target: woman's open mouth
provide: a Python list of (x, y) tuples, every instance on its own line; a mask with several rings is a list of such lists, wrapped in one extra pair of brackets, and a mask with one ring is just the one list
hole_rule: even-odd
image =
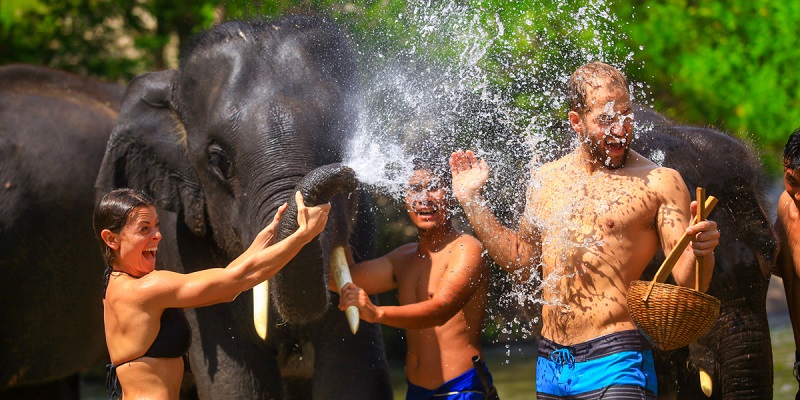
[(155, 259), (157, 248), (153, 248), (143, 251), (143, 253), (144, 257), (147, 259)]

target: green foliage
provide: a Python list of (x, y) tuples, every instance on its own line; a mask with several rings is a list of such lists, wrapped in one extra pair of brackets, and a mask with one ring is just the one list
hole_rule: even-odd
[(0, 36), (0, 63), (21, 62), (47, 65), (62, 69), (105, 76), (113, 79), (127, 74), (129, 70), (144, 67), (139, 59), (122, 55), (117, 42), (125, 29), (138, 29), (141, 25), (131, 9), (135, 6), (133, 1), (105, 1), (97, 0), (90, 2), (41, 0), (34, 2), (20, 2), (3, 0)]
[(164, 67), (164, 50), (174, 35), (184, 40), (192, 33), (211, 26), (215, 20), (217, 1), (113, 0), (3, 0), (0, 4), (0, 63), (27, 63), (45, 65), (86, 75), (91, 75), (124, 82), (140, 73)]
[[(568, 1), (534, 0), (470, 0), (459, 3), (391, 0), (364, 0), (349, 2), (326, 0), (5, 0), (0, 1), (0, 63), (24, 62), (44, 65), (123, 82), (144, 71), (176, 66), (178, 50), (190, 35), (223, 20), (242, 18), (271, 18), (290, 13), (319, 12), (334, 19), (350, 31), (364, 58), (372, 60), (416, 44), (429, 33), (419, 30), (419, 13), (449, 4), (482, 13), (472, 27), (489, 33), (490, 46), (481, 66), (521, 113), (515, 116), (521, 125), (533, 115), (544, 115), (558, 108), (551, 95), (563, 90), (563, 76), (594, 54), (616, 65), (627, 65), (626, 73), (647, 90), (638, 97), (682, 123), (713, 126), (752, 140), (767, 152), (766, 164), (778, 169), (778, 155), (789, 133), (800, 124), (800, 83), (791, 63), (800, 61), (800, 48), (793, 43), (800, 34), (800, 2), (769, 0), (731, 0), (724, 2), (676, 0), (590, 0)], [(426, 37), (430, 61), (446, 63), (458, 57), (466, 43), (445, 33), (438, 37)], [(522, 80), (518, 71), (533, 71), (536, 82)], [(587, 12), (604, 18), (585, 19)]]
[(765, 162), (773, 170), (779, 168), (779, 154), (789, 134), (800, 125), (800, 83), (793, 64), (800, 61), (800, 47), (796, 46), (796, 39), (800, 34), (800, 2), (731, 0), (725, 2), (665, 1), (621, 1), (619, 11), (629, 23), (622, 25), (628, 34), (631, 46), (644, 46), (637, 56), (646, 68), (628, 72), (635, 79), (653, 84), (656, 109), (665, 110), (672, 118), (692, 124), (713, 126), (757, 142), (767, 152)]

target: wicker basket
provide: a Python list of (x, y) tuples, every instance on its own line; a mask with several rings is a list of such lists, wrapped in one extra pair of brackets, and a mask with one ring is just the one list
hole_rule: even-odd
[[(667, 257), (651, 282), (637, 280), (632, 282), (628, 290), (627, 299), (628, 310), (633, 321), (642, 333), (656, 346), (662, 350), (674, 350), (688, 345), (703, 336), (715, 322), (719, 314), (720, 302), (717, 298), (690, 288), (666, 284), (664, 282), (691, 239), (685, 234)], [(698, 214), (705, 218), (716, 204), (717, 199), (711, 196), (706, 202), (698, 189), (698, 204), (705, 205), (700, 207)], [(696, 289), (699, 288), (702, 277), (698, 276), (696, 280)], [(699, 275), (702, 269), (699, 265), (697, 269)], [(701, 264), (703, 260), (697, 260)]]
[(705, 334), (716, 321), (719, 313), (720, 302), (717, 298), (690, 288), (660, 283), (655, 284), (647, 301), (643, 300), (649, 289), (651, 282), (637, 280), (631, 283), (628, 292), (628, 308), (632, 319), (643, 334), (655, 345), (662, 350), (673, 350), (686, 346), (695, 341)]

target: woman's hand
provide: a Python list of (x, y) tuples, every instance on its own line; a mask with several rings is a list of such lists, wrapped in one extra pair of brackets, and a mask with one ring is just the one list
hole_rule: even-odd
[(298, 231), (302, 236), (309, 240), (315, 237), (324, 230), (331, 207), (330, 203), (321, 204), (313, 207), (306, 207), (301, 192), (297, 191), (295, 195), (298, 213), (297, 215)]
[(360, 318), (368, 322), (378, 322), (378, 320), (382, 311), (372, 303), (368, 295), (364, 290), (352, 283), (348, 283), (342, 288), (340, 296), (339, 309), (343, 311), (347, 309), (350, 306), (354, 306), (358, 308)]
[(271, 223), (262, 230), (256, 237), (244, 254), (245, 255), (253, 254), (252, 253), (266, 248), (274, 244), (276, 231), (281, 217), (288, 207), (288, 203), (285, 203), (279, 207)]

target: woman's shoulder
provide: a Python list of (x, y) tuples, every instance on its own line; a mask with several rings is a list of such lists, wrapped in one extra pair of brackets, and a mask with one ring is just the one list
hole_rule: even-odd
[[(176, 287), (180, 284), (180, 278), (183, 274), (178, 273), (166, 270), (155, 270), (141, 277), (136, 277), (121, 273), (117, 275), (113, 273), (109, 280), (109, 286), (106, 292), (106, 298), (115, 303), (129, 302), (139, 305), (143, 308), (152, 308), (154, 302), (165, 292), (174, 291)], [(156, 304), (156, 308), (163, 308)]]

